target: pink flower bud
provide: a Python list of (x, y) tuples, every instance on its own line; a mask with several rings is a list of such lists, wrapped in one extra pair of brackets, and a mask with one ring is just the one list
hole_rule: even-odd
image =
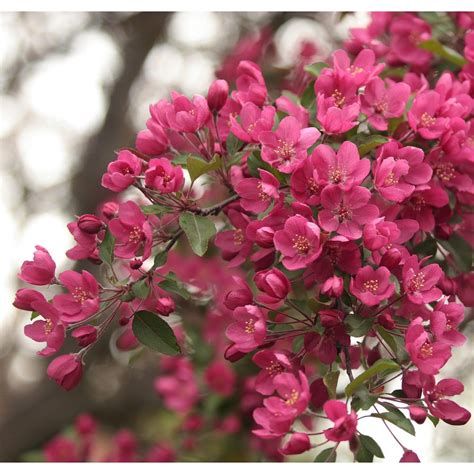
[(136, 270), (140, 268), (143, 264), (143, 260), (139, 258), (133, 258), (129, 263), (129, 265), (132, 270)]
[(91, 234), (97, 234), (103, 227), (103, 222), (99, 218), (94, 215), (90, 214), (84, 214), (78, 218), (77, 224), (80, 230), (86, 233)]
[(247, 305), (252, 304), (253, 300), (253, 296), (252, 292), (245, 281), (241, 278), (237, 277), (234, 277), (234, 281), (237, 287), (233, 290), (229, 291), (225, 297), (224, 304), (228, 309), (233, 310), (238, 307)]
[(262, 300), (272, 304), (282, 300), (287, 296), (291, 289), (291, 285), (288, 279), (284, 273), (274, 267), (273, 269), (266, 271), (261, 271), (255, 274), (254, 280), (258, 289), (265, 294)]
[(455, 281), (445, 275), (442, 275), (442, 276), (438, 282), (437, 285), (443, 292), (446, 295), (456, 295), (457, 291), (457, 285)]
[(231, 343), (226, 349), (224, 353), (224, 358), (230, 362), (236, 362), (246, 356), (246, 353), (237, 350), (234, 343)]
[(378, 316), (377, 321), (379, 324), (385, 328), (390, 330), (395, 328), (395, 323), (391, 315), (388, 311), (384, 312)]
[(269, 248), (273, 247), (273, 240), (275, 232), (274, 229), (268, 226), (265, 226), (258, 229), (255, 234), (255, 241), (258, 246), (265, 248)]
[(96, 430), (97, 426), (96, 422), (92, 416), (86, 413), (85, 413), (78, 416), (75, 422), (75, 428), (77, 432), (81, 435), (85, 435), (85, 436), (93, 434)]
[(327, 388), (324, 383), (323, 378), (317, 378), (312, 382), (310, 386), (311, 402), (315, 409), (321, 409), (325, 402), (329, 400), (329, 396)]
[(91, 344), (96, 341), (97, 337), (97, 327), (90, 325), (84, 325), (73, 330), (71, 334), (77, 341), (80, 347), (85, 347)]
[(415, 405), (410, 405), (409, 410), (410, 418), (418, 424), (423, 424), (426, 419), (427, 415), (427, 411), (422, 407)]
[(285, 455), (290, 455), (299, 454), (309, 450), (311, 448), (310, 437), (305, 433), (293, 433), (290, 437), (288, 441), (280, 450), (281, 453)]
[(117, 338), (116, 345), (119, 351), (129, 351), (134, 349), (139, 346), (139, 343), (135, 336), (130, 328), (128, 328)]
[(111, 219), (115, 217), (116, 217), (117, 214), (119, 209), (119, 204), (115, 202), (111, 201), (110, 202), (106, 202), (102, 207), (102, 212), (107, 219)]
[(210, 110), (214, 112), (221, 110), (225, 103), (227, 99), (229, 92), (229, 88), (228, 83), (224, 80), (215, 80), (210, 86), (208, 91), (207, 100), (208, 105)]
[(171, 297), (167, 296), (163, 297), (158, 298), (156, 305), (156, 309), (159, 314), (165, 316), (167, 316), (175, 310), (175, 303)]
[(393, 248), (389, 250), (383, 255), (379, 265), (387, 267), (388, 269), (392, 269), (397, 266), (400, 262), (402, 257), (401, 253), (396, 249)]
[(342, 295), (343, 289), (343, 279), (340, 277), (334, 276), (327, 279), (323, 284), (321, 288), (321, 293), (326, 294), (333, 297), (338, 297)]
[(47, 369), (47, 373), (48, 377), (60, 385), (66, 390), (68, 391), (74, 388), (80, 381), (82, 377), (83, 367), (82, 361), (73, 354), (68, 354), (66, 355), (62, 355), (52, 360)]
[(28, 283), (35, 285), (49, 285), (54, 280), (56, 265), (49, 253), (46, 249), (38, 245), (34, 254), (33, 261), (26, 261), (22, 264), (19, 276), (20, 279)]
[(402, 463), (416, 462), (420, 462), (420, 460), (415, 452), (410, 450), (406, 450), (403, 455), (399, 462)]
[(13, 304), (16, 308), (28, 311), (33, 311), (32, 303), (36, 301), (46, 301), (46, 300), (42, 293), (38, 292), (37, 290), (29, 289), (21, 289), (16, 292), (15, 299)]

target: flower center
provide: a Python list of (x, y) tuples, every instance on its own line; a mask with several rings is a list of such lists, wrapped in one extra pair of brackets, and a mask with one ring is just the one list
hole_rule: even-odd
[(412, 45), (416, 46), (419, 44), (420, 40), (420, 36), (418, 32), (411, 32), (408, 37), (409, 40)]
[(236, 245), (240, 245), (242, 244), (244, 240), (244, 236), (243, 231), (242, 229), (236, 229), (234, 232), (234, 244)]
[(50, 319), (46, 319), (45, 322), (44, 331), (46, 335), (50, 334), (53, 328), (53, 324), (51, 320)]
[(426, 203), (425, 199), (423, 197), (419, 196), (418, 196), (414, 198), (413, 199), (411, 203), (412, 208), (416, 211), (421, 211), (425, 205)]
[(314, 194), (318, 193), (320, 191), (321, 187), (314, 179), (315, 178), (309, 178), (307, 181), (307, 186), (310, 192)]
[(293, 244), (293, 248), (297, 250), (299, 254), (306, 254), (311, 249), (311, 245), (307, 237), (300, 235), (295, 235), (292, 240)]
[(419, 291), (419, 290), (423, 288), (425, 280), (425, 277), (423, 272), (419, 272), (411, 278), (409, 286), (409, 290), (413, 292)]
[(378, 280), (374, 279), (370, 279), (372, 280), (367, 280), (363, 285), (363, 286), (365, 290), (370, 292), (370, 293), (374, 294), (377, 292), (379, 285), (379, 284)]
[(356, 65), (351, 65), (351, 66), (347, 68), (347, 71), (351, 73), (353, 75), (359, 74), (363, 72), (364, 70), (363, 68), (355, 66)]
[(396, 177), (393, 172), (390, 172), (387, 176), (384, 182), (384, 185), (387, 186), (391, 186), (396, 184), (399, 182), (399, 178)]
[(81, 303), (79, 304), (83, 304), (85, 300), (89, 299), (88, 298), (88, 295), (86, 291), (82, 288), (81, 287), (77, 287), (73, 290), (72, 295), (75, 301)]
[(423, 127), (430, 127), (434, 125), (436, 121), (436, 119), (426, 112), (424, 112), (421, 117), (420, 119), (420, 123), (422, 126)]
[(285, 404), (289, 406), (293, 406), (298, 400), (299, 396), (299, 392), (295, 389), (292, 389), (290, 394), (285, 396), (286, 399)]
[(247, 128), (247, 133), (251, 134), (255, 128), (256, 124), (256, 122), (249, 124)]
[(274, 361), (272, 361), (266, 368), (266, 370), (271, 377), (272, 375), (272, 377), (282, 372), (283, 371), (283, 367), (278, 363)]
[(129, 237), (129, 241), (136, 244), (137, 243), (139, 243), (142, 239), (143, 232), (142, 231), (140, 227), (136, 226), (135, 225), (131, 231), (130, 230)]
[(347, 220), (350, 220), (352, 216), (352, 211), (347, 207), (343, 204), (341, 203), (337, 209), (335, 210), (335, 214), (336, 214), (340, 223), (341, 223)]
[(253, 334), (255, 331), (255, 321), (254, 319), (250, 319), (246, 321), (245, 322), (245, 329), (244, 329), (247, 334)]
[(259, 199), (262, 201), (267, 201), (271, 198), (270, 197), (263, 189), (263, 183), (260, 181), (258, 181), (257, 184), (257, 188), (259, 192)]
[(426, 342), (421, 346), (420, 351), (422, 358), (428, 358), (432, 356), (433, 354), (433, 349), (432, 345), (428, 342)]
[(278, 156), (284, 161), (289, 161), (293, 159), (295, 155), (295, 148), (293, 143), (283, 140), (279, 139), (277, 148), (275, 150)]
[(453, 164), (449, 162), (444, 162), (446, 163), (442, 163), (437, 166), (435, 172), (439, 179), (443, 181), (448, 182), (453, 178), (455, 177), (455, 172)]
[(331, 96), (334, 100), (334, 105), (335, 103), (336, 107), (340, 108), (344, 105), (345, 101), (345, 98), (343, 94), (337, 89), (335, 89), (332, 94)]
[(374, 104), (375, 111), (378, 113), (383, 114), (387, 113), (388, 109), (388, 103), (384, 100), (383, 100)]
[(345, 180), (345, 170), (338, 167), (332, 166), (329, 170), (329, 177), (330, 181), (334, 184), (338, 184), (344, 182)]

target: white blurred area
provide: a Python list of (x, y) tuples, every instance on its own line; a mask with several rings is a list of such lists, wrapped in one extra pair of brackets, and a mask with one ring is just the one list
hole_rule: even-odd
[[(90, 24), (89, 13), (1, 13), (0, 18), (0, 95), (0, 250), (0, 360), (15, 347), (15, 354), (9, 366), (6, 379), (0, 382), (18, 390), (28, 390), (38, 378), (43, 376), (43, 369), (35, 354), (38, 345), (23, 336), (22, 329), (28, 315), (14, 309), (11, 304), (19, 282), (15, 276), (23, 260), (31, 259), (36, 244), (47, 248), (56, 262), (59, 272), (72, 266), (64, 252), (74, 244), (65, 225), (74, 218), (70, 211), (70, 178), (80, 165), (80, 157), (85, 143), (99, 129), (107, 110), (107, 91), (122, 66), (120, 50), (111, 35)], [(174, 88), (188, 95), (205, 93), (224, 51), (237, 41), (239, 32), (235, 24), (236, 14), (199, 13), (175, 13), (168, 27), (167, 41), (156, 45), (149, 54), (139, 77), (130, 92), (129, 120), (135, 130), (144, 128), (149, 104), (163, 98)], [(349, 27), (364, 25), (368, 19), (367, 13), (347, 14), (341, 23), (335, 24), (333, 15), (325, 12), (324, 20), (318, 23), (308, 19), (293, 19), (283, 25), (276, 34), (277, 61), (279, 65), (290, 66), (302, 39), (315, 40), (322, 55), (330, 52), (347, 33)], [(457, 461), (456, 443), (449, 442), (450, 450), (443, 449), (446, 439), (472, 440), (472, 426), (452, 427), (441, 423), (435, 434), (430, 423), (426, 423), (417, 429), (419, 435), (415, 438), (394, 428), (408, 447), (418, 452), (424, 461)], [(374, 420), (364, 420), (360, 430), (379, 440), (388, 461), (399, 461), (401, 450), (381, 423)], [(27, 62), (26, 74), (8, 91), (5, 82), (20, 59)], [(456, 350), (450, 369), (454, 375), (472, 355), (467, 348)], [(29, 61), (27, 55), (68, 42), (71, 36), (75, 36), (69, 46), (47, 55), (44, 60)], [(465, 371), (466, 393), (459, 401), (472, 407), (473, 375)], [(247, 14), (254, 22), (265, 18), (265, 14)]]

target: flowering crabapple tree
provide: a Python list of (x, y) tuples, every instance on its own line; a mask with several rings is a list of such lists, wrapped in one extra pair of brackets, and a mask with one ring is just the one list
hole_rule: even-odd
[[(101, 268), (101, 281), (87, 271), (68, 270), (58, 274), (49, 252), (38, 244), (32, 261), (24, 262), (18, 277), (29, 285), (58, 287), (57, 294), (49, 302), (40, 291), (27, 287), (17, 291), (14, 306), (33, 313), (24, 331), (27, 337), (44, 344), (38, 355), (52, 358), (47, 370), (48, 376), (68, 391), (80, 383), (93, 347), (112, 325), (121, 328), (116, 344), (123, 351), (144, 347), (163, 354), (155, 389), (170, 410), (186, 414), (185, 431), (200, 429), (199, 407), (210, 392), (239, 399), (227, 415), (224, 433), (243, 428), (270, 460), (316, 448), (316, 461), (335, 461), (339, 445), (347, 442), (356, 462), (368, 462), (385, 454), (359, 421), (366, 416), (379, 420), (400, 447), (400, 462), (419, 461), (418, 455), (396, 437), (397, 428), (415, 435), (414, 423), (464, 425), (472, 415), (452, 399), (463, 391), (462, 381), (438, 375), (465, 338), (461, 331), (465, 306), (473, 306), (472, 250), (474, 146), (474, 17), (470, 14), (373, 13), (369, 27), (352, 29), (351, 38), (325, 62), (297, 64), (279, 91), (270, 93), (259, 65), (242, 59), (232, 80), (214, 80), (206, 96), (186, 97), (176, 92), (152, 105), (145, 130), (139, 132), (134, 147), (123, 147), (104, 173), (101, 185), (118, 195), (96, 213), (79, 216), (67, 226), (77, 244), (66, 253), (71, 260), (88, 260)], [(79, 347), (75, 352), (58, 355), (68, 335)], [(242, 360), (247, 360), (246, 372), (238, 371)]]

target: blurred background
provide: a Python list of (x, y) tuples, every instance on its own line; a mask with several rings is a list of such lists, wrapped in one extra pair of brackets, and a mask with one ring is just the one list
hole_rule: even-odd
[[(0, 14), (0, 236), (1, 247), (0, 284), (0, 461), (24, 460), (55, 434), (71, 424), (78, 413), (91, 412), (102, 423), (112, 429), (127, 427), (149, 428), (150, 415), (164, 410), (152, 388), (155, 371), (153, 359), (132, 368), (106, 346), (97, 349), (85, 381), (74, 392), (66, 393), (45, 377), (45, 362), (36, 356), (37, 344), (22, 336), (26, 313), (16, 311), (11, 305), (18, 283), (16, 274), (22, 261), (31, 258), (35, 244), (49, 249), (61, 272), (71, 266), (64, 254), (74, 243), (65, 225), (76, 215), (93, 212), (108, 195), (99, 185), (100, 178), (116, 149), (133, 144), (136, 132), (144, 128), (149, 105), (176, 90), (188, 95), (205, 93), (217, 69), (223, 76), (236, 65), (231, 62), (247, 44), (255, 45), (247, 49), (269, 74), (270, 80), (281, 78), (295, 62), (305, 44), (316, 46), (311, 52), (313, 61), (324, 59), (347, 38), (349, 27), (364, 26), (370, 18), (367, 13), (215, 13), (211, 12), (143, 13), (27, 13)], [(419, 452), (424, 461), (472, 461), (473, 422), (464, 427), (454, 427), (441, 423), (435, 431), (429, 422), (417, 428), (419, 436), (409, 439), (409, 446)], [(465, 382), (466, 390), (457, 402), (473, 410), (472, 324), (466, 328), (470, 343), (456, 351), (445, 376), (455, 375)], [(400, 455), (391, 439), (381, 440), (387, 460), (398, 460)], [(380, 438), (387, 438), (382, 430)]]

